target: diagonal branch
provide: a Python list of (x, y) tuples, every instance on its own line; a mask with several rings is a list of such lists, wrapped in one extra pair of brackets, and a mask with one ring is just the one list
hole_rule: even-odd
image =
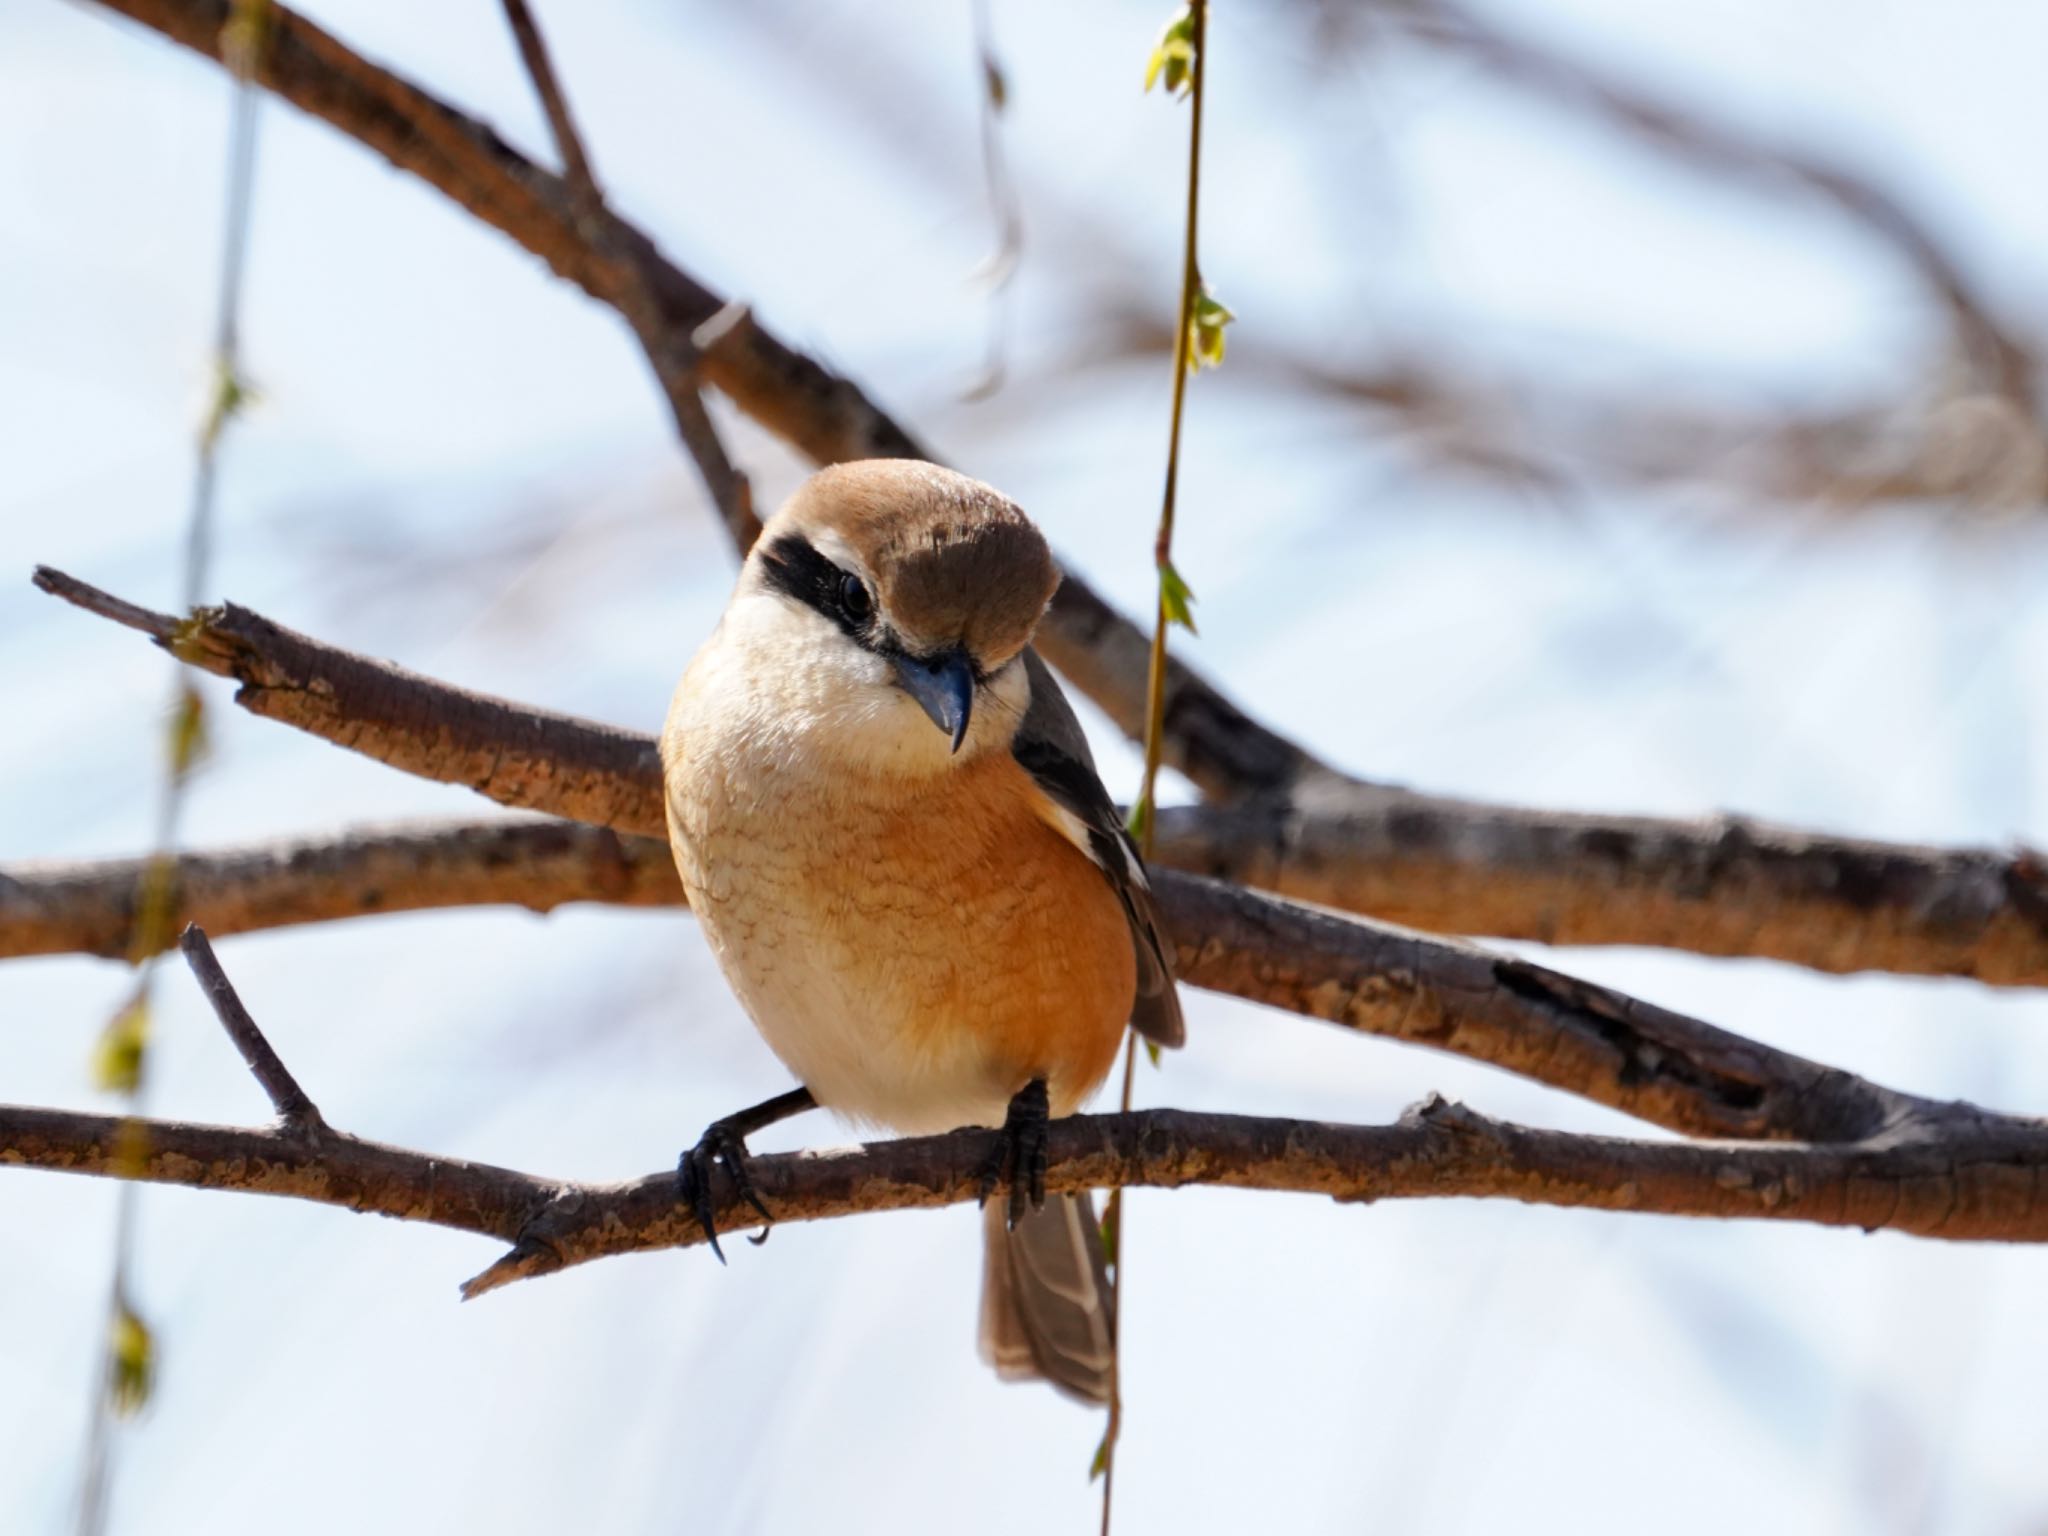
[(287, 1130), (299, 1136), (316, 1137), (325, 1129), (320, 1112), (275, 1051), (253, 1019), (221, 965), (203, 929), (190, 924), (181, 937), (180, 948), (223, 1029), (270, 1100)]
[(241, 682), (236, 701), (254, 714), (277, 719), (417, 776), (467, 786), (504, 805), (549, 811), (595, 825), (664, 836), (658, 789), (661, 773), (657, 744), (643, 735), (452, 688), (387, 663), (329, 647), (232, 604), (183, 622), (115, 599), (62, 573), (40, 567), (35, 578), (41, 589), (142, 632), (189, 665)]
[[(742, 410), (820, 465), (873, 457), (933, 457), (853, 383), (770, 335), (753, 316), (669, 261), (643, 232), (612, 215), (607, 238), (592, 241), (570, 184), (522, 156), (486, 125), (357, 54), (302, 16), (274, 3), (267, 10), (270, 38), (259, 83), (418, 177), (546, 262), (553, 271), (627, 318), (660, 373), (673, 366), (720, 389)], [(1280, 793), (1329, 771), (1302, 749), (1253, 721), (1182, 662), (1172, 662), (1167, 690), (1168, 761), (1218, 799)], [(1147, 637), (1071, 573), (1056, 594), (1039, 634), (1040, 650), (1134, 740), (1144, 732)], [(104, 5), (218, 62), (228, 0), (101, 0)], [(695, 390), (680, 390), (664, 372), (664, 388), (683, 428)]]
[(693, 332), (683, 333), (666, 323), (637, 250), (626, 240), (621, 222), (606, 205), (540, 29), (525, 0), (502, 0), (507, 20), (544, 111), (562, 161), (579, 232), (590, 245), (616, 263), (626, 278), (615, 305), (637, 336), (668, 402), (677, 432), (691, 456), (736, 548), (744, 553), (761, 533), (749, 479), (732, 463), (710, 419), (699, 388), (700, 364), (706, 336), (730, 334), (730, 325), (716, 315)]
[[(1327, 784), (1295, 806), (1164, 811), (1158, 818), (1158, 862), (1436, 931), (1580, 944), (1636, 944), (1772, 958), (1824, 970), (1972, 976), (1997, 985), (2048, 985), (2048, 867), (2031, 851), (1953, 850), (1854, 840), (1730, 820), (1693, 822), (1510, 809), (1358, 785)], [(44, 590), (148, 634), (192, 664), (240, 681), (243, 706), (423, 777), (468, 785), (498, 802), (662, 839), (659, 755), (651, 738), (467, 692), (322, 644), (234, 605), (205, 610), (186, 626), (44, 567), (35, 578)], [(34, 886), (0, 877), (0, 954), (101, 946), (59, 939), (66, 931), (105, 934), (116, 915), (91, 894), (99, 877), (87, 869), (58, 871)], [(544, 907), (563, 900), (610, 899), (575, 862), (587, 856), (610, 882), (613, 845), (593, 843), (579, 854), (527, 831), (556, 878), (537, 870), (450, 900), (506, 900)], [(631, 858), (621, 900), (660, 900), (638, 873), (662, 861), (642, 851)]]
[[(1836, 1140), (1860, 1136), (1889, 1121), (1929, 1113), (1930, 1106), (1589, 983), (1443, 939), (1317, 912), (1164, 869), (1154, 872), (1162, 908), (1177, 939), (1180, 975), (1189, 983), (1345, 1027), (1451, 1052), (1510, 1070), (1680, 1132), (1723, 1138)], [(665, 843), (558, 823), (511, 821), (358, 832), (337, 838), (188, 856), (179, 866), (180, 916), (219, 934), (377, 913), (509, 900), (542, 909), (573, 899), (682, 904)], [(110, 953), (127, 942), (114, 905), (124, 861), (40, 875), (32, 869), (0, 879), (0, 949), (33, 923), (29, 909), (48, 892), (53, 921), (81, 921), (80, 910), (96, 899), (107, 904), (89, 918)]]
[[(1057, 1120), (1050, 1131), (1045, 1185), (1052, 1190), (1199, 1184), (1324, 1194), (1342, 1200), (1458, 1195), (1689, 1215), (1773, 1217), (1949, 1238), (2048, 1241), (2048, 1208), (2039, 1177), (2048, 1160), (2048, 1123), (1908, 1099), (1815, 1067), (1793, 1105), (1837, 1106), (1846, 1093), (1868, 1097), (1873, 1114), (1810, 1126), (1815, 1145), (1678, 1144), (1575, 1135), (1503, 1123), (1433, 1097), (1390, 1126), (1357, 1126), (1165, 1110)], [(611, 1254), (697, 1243), (704, 1230), (668, 1171), (619, 1186), (576, 1185), (368, 1142), (327, 1126), (239, 1000), (201, 932), (189, 930), (184, 946), (223, 1026), (281, 1115), (276, 1126), (254, 1130), (0, 1105), (0, 1164), (289, 1196), (471, 1231), (510, 1243), (509, 1251), (464, 1287), (465, 1296)], [(783, 1221), (959, 1203), (978, 1194), (993, 1131), (971, 1127), (942, 1136), (892, 1141), (846, 1152), (751, 1159), (754, 1188)], [(1514, 993), (1598, 1013), (1616, 1025), (1657, 1021), (1650, 1007), (1513, 962), (1492, 962)], [(712, 1173), (715, 1227), (748, 1223), (752, 1207), (721, 1166)], [(1213, 885), (1206, 890), (1223, 903), (1259, 900)], [(1722, 1037), (1761, 1060), (1775, 1053)]]
[(502, 0), (503, 8), (525, 68), (540, 100), (572, 191), (580, 191), (593, 200), (599, 196), (595, 175), (538, 24), (525, 0)]
[[(1574, 978), (1428, 935), (1325, 913), (1163, 869), (1154, 883), (1189, 982), (1335, 1022), (1474, 1057), (1688, 1134), (1728, 1138), (1859, 1139), (1908, 1122), (1927, 1124), (1980, 1112), (1919, 1100)], [(48, 589), (118, 614), (192, 662), (241, 678), (244, 705), (426, 777), (469, 783), (504, 801), (541, 809), (591, 808), (620, 830), (656, 830), (662, 823), (662, 787), (651, 741), (473, 694), (321, 645), (235, 607), (201, 611), (183, 625), (101, 596), (81, 582), (44, 570), (37, 578)]]

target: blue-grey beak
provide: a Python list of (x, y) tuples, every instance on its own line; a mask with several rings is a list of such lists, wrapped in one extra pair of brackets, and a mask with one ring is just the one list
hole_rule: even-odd
[(895, 663), (899, 682), (940, 730), (948, 734), (953, 752), (958, 751), (969, 728), (975, 684), (972, 664), (963, 649), (955, 648), (928, 658), (897, 656)]

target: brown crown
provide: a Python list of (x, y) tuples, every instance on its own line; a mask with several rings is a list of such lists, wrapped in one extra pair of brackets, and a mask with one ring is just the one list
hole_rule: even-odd
[(879, 611), (910, 650), (928, 651), (962, 643), (985, 669), (1001, 665), (1027, 644), (1061, 577), (1043, 536), (1022, 510), (991, 487), (939, 466), (908, 460), (865, 460), (829, 468), (810, 478), (774, 521), (810, 535), (833, 531), (861, 558), (876, 583)]

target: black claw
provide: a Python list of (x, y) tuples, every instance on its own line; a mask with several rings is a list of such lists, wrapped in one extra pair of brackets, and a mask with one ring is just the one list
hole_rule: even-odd
[(1048, 1162), (1049, 1106), (1046, 1082), (1036, 1078), (1017, 1093), (1011, 1101), (994, 1147), (979, 1169), (979, 1203), (984, 1205), (1005, 1177), (1009, 1185), (1008, 1223), (1013, 1229), (1029, 1209), (1040, 1209), (1045, 1203), (1045, 1178)]
[[(711, 1176), (714, 1165), (724, 1165), (738, 1195), (755, 1209), (766, 1224), (772, 1224), (772, 1216), (754, 1187), (747, 1169), (747, 1153), (743, 1133), (729, 1121), (717, 1121), (708, 1127), (696, 1145), (682, 1155), (678, 1165), (679, 1198), (690, 1206), (711, 1249), (722, 1265), (726, 1262), (717, 1234)], [(750, 1240), (758, 1245), (766, 1236), (766, 1230)]]

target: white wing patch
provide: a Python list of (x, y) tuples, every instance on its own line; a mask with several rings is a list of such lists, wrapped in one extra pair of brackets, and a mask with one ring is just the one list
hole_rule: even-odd
[[(1099, 868), (1116, 880), (1149, 892), (1150, 884), (1141, 861), (1135, 856), (1121, 829), (1104, 828), (1097, 832), (1080, 816), (1041, 791), (1040, 813), (1043, 819)], [(1100, 853), (1100, 844), (1106, 841), (1113, 850), (1116, 868), (1107, 867)]]
[(1133, 849), (1127, 837), (1119, 830), (1113, 843), (1127, 883), (1146, 891), (1150, 889), (1149, 880), (1141, 861), (1134, 856)]
[(1096, 852), (1088, 825), (1082, 818), (1062, 805), (1050, 796), (1040, 791), (1038, 795), (1040, 816), (1099, 868), (1105, 868)]

